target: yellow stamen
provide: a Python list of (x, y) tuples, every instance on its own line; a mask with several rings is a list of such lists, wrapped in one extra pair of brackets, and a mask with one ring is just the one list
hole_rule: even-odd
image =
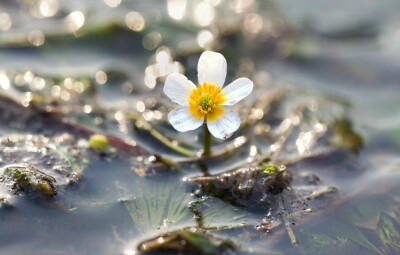
[(216, 120), (222, 115), (224, 111), (221, 105), (226, 102), (226, 98), (225, 94), (221, 92), (221, 88), (215, 84), (207, 83), (202, 83), (204, 84), (199, 84), (198, 88), (192, 90), (188, 98), (189, 110), (194, 117), (198, 119), (204, 119), (209, 122), (212, 122)]

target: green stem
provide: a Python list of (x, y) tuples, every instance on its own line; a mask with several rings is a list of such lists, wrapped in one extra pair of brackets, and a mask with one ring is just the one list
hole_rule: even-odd
[(145, 120), (139, 115), (128, 112), (125, 112), (125, 115), (129, 118), (135, 121), (141, 121), (143, 124), (144, 129), (148, 131), (152, 136), (165, 145), (171, 149), (183, 155), (190, 157), (196, 157), (195, 153), (181, 146), (175, 144), (170, 140), (155, 129)]
[(210, 156), (211, 154), (211, 136), (210, 131), (209, 131), (206, 123), (204, 123), (204, 139), (203, 143), (204, 147), (204, 156)]

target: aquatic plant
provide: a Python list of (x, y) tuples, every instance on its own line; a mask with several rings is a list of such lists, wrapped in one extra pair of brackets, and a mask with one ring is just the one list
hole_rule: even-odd
[(39, 170), (33, 167), (9, 166), (0, 169), (0, 182), (3, 184), (12, 186), (11, 189), (14, 194), (18, 194), (23, 192), (29, 196), (35, 198), (42, 196), (51, 197), (55, 196), (58, 193), (54, 185), (57, 181), (51, 176), (47, 175)]
[(150, 182), (143, 179), (137, 182), (132, 186), (127, 188), (116, 185), (119, 192), (122, 196), (128, 189), (130, 194), (136, 197), (133, 201), (125, 201), (124, 204), (135, 224), (136, 229), (143, 233), (156, 229), (165, 223), (172, 224), (180, 221), (187, 216), (190, 212), (187, 205), (192, 198), (190, 194), (181, 192), (179, 186), (170, 181), (166, 180), (165, 182), (159, 183)]
[(204, 155), (210, 155), (210, 137), (209, 132), (217, 138), (224, 139), (228, 137), (240, 127), (240, 119), (234, 112), (225, 106), (232, 106), (250, 94), (253, 88), (253, 82), (247, 78), (240, 78), (234, 81), (222, 89), (226, 77), (227, 69), (227, 64), (223, 55), (215, 52), (205, 51), (200, 57), (198, 64), (198, 78), (199, 86), (197, 87), (183, 75), (178, 73), (170, 74), (165, 81), (164, 92), (172, 101), (180, 105), (180, 106), (169, 113), (168, 118), (172, 126), (180, 132), (184, 132), (196, 129), (204, 123), (208, 123), (205, 126)]
[(400, 212), (400, 207), (398, 203), (399, 197), (399, 190), (396, 188), (390, 190), (390, 195), (384, 194), (379, 194), (365, 197), (348, 207), (343, 208), (339, 213), (340, 221), (327, 232), (323, 233), (307, 233), (301, 241), (305, 243), (305, 253), (309, 253), (310, 250), (319, 253), (327, 254), (334, 253), (336, 254), (341, 251), (346, 254), (350, 253), (353, 248), (359, 251), (360, 247), (375, 254), (397, 254), (400, 250), (400, 223), (398, 219)]
[(207, 229), (221, 229), (242, 227), (244, 223), (249, 223), (253, 217), (250, 213), (236, 208), (223, 202), (222, 200), (207, 197), (199, 198), (193, 197), (190, 193), (182, 192), (185, 188), (177, 183), (172, 179), (166, 179), (161, 182), (148, 181), (144, 179), (137, 180), (134, 185), (126, 187), (119, 183), (115, 185), (121, 196), (135, 197), (134, 199), (124, 200), (123, 202), (133, 221), (136, 229), (142, 233), (154, 231), (163, 226), (165, 227), (164, 232), (170, 230), (174, 225), (181, 226), (201, 227)]

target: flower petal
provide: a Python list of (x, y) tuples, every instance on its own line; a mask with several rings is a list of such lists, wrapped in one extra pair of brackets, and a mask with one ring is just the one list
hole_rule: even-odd
[(203, 119), (197, 119), (192, 116), (189, 111), (189, 108), (186, 106), (182, 106), (175, 109), (168, 114), (168, 118), (171, 124), (174, 128), (180, 132), (185, 132), (187, 131), (196, 129), (202, 125), (204, 121)]
[(196, 86), (183, 75), (178, 73), (173, 73), (169, 75), (166, 79), (163, 91), (172, 101), (181, 105), (185, 105), (189, 104), (187, 99), (191, 90), (196, 89)]
[(244, 98), (250, 94), (253, 88), (253, 82), (247, 78), (239, 78), (228, 85), (224, 88), (222, 90), (223, 94), (224, 92), (226, 96), (226, 102), (222, 105), (233, 105)]
[(210, 51), (206, 51), (201, 54), (198, 64), (198, 80), (199, 84), (203, 84), (205, 82), (212, 83), (221, 87), (223, 86), (226, 77), (227, 71), (227, 64), (226, 60), (222, 54)]
[(232, 111), (224, 108), (224, 114), (214, 122), (207, 122), (207, 124), (208, 128), (212, 135), (216, 137), (221, 139), (225, 139), (232, 135), (232, 133), (236, 131), (239, 128), (240, 124), (240, 120), (238, 116)]

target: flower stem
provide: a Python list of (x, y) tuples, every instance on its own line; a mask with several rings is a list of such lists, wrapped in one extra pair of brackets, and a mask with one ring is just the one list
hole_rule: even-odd
[(196, 157), (195, 153), (179, 145), (174, 144), (173, 142), (154, 128), (144, 119), (140, 116), (140, 115), (128, 112), (125, 112), (126, 117), (135, 121), (141, 121), (143, 125), (143, 128), (149, 132), (152, 136), (165, 145), (171, 149), (183, 155), (190, 157)]
[(211, 154), (211, 136), (210, 131), (209, 131), (206, 123), (204, 123), (204, 138), (203, 143), (204, 147), (204, 156), (210, 156)]

